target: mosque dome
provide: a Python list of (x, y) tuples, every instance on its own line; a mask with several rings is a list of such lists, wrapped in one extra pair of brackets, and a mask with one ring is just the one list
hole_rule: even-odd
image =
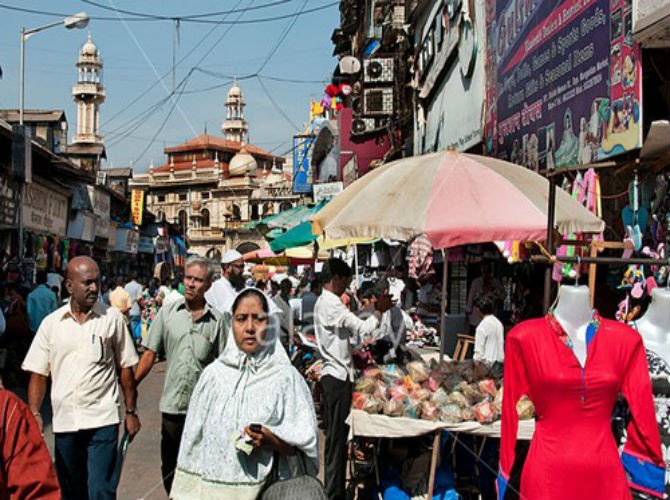
[(242, 91), (240, 87), (238, 86), (236, 82), (235, 83), (230, 89), (228, 93), (228, 98), (235, 97), (242, 97)]
[(248, 152), (245, 146), (242, 146), (241, 150), (233, 157), (229, 164), (229, 175), (231, 176), (256, 175), (257, 163), (254, 157), (250, 154)]
[(92, 41), (91, 33), (89, 32), (87, 41), (84, 44), (81, 49), (81, 51), (82, 55), (91, 56), (96, 56), (98, 55), (98, 51), (97, 47)]

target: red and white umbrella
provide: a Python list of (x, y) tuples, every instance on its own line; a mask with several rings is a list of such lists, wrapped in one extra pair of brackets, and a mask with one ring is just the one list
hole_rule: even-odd
[[(546, 237), (549, 184), (547, 179), (530, 170), (498, 159), (446, 150), (442, 152), (402, 159), (388, 164), (363, 176), (310, 218), (314, 234), (324, 234), (329, 238), (386, 238), (408, 241), (421, 234), (426, 234), (434, 249), (502, 240), (542, 240)], [(562, 234), (580, 232), (598, 233), (604, 230), (605, 224), (562, 189), (556, 189), (555, 226)]]

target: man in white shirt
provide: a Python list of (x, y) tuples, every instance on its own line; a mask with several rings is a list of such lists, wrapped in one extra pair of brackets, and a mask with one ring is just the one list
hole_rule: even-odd
[(166, 307), (173, 303), (178, 301), (182, 299), (183, 295), (179, 291), (180, 279), (174, 279), (171, 284), (169, 290), (163, 298), (162, 305), (161, 307)]
[(293, 310), (290, 304), (290, 297), (292, 289), (292, 283), (289, 278), (284, 278), (280, 283), (280, 293), (273, 299), (278, 308), (281, 310), (281, 317), (279, 322), (280, 330), (279, 338), (281, 343), (290, 356), (290, 344), (292, 340), (294, 332)]
[(205, 295), (206, 302), (219, 312), (224, 313), (232, 303), (238, 292), (244, 285), (244, 277), (243, 279), (244, 265), (242, 256), (237, 250), (229, 250), (223, 256), (221, 261), (222, 269), (222, 274), (220, 278), (214, 282)]
[(482, 318), (475, 332), (475, 343), (473, 359), (490, 363), (499, 362), (503, 363), (504, 357), (504, 326), (493, 313), (493, 304), (491, 298), (487, 296), (482, 296), (475, 301), (475, 306)]
[(314, 307), (314, 326), (318, 347), (324, 361), (320, 383), (326, 432), (325, 453), (325, 478), (328, 499), (345, 499), (348, 427), (345, 422), (351, 408), (352, 386), (354, 371), (350, 339), (357, 335), (363, 339), (373, 336), (378, 330), (383, 313), (389, 310), (393, 304), (387, 289), (379, 298), (375, 305), (375, 310), (371, 316), (365, 320), (359, 318), (345, 307), (340, 298), (348, 288), (352, 274), (351, 268), (341, 259), (330, 259), (324, 264), (321, 276), (323, 290)]
[[(493, 301), (502, 300), (504, 296), (504, 289), (500, 281), (492, 276), (492, 270), (490, 262), (486, 261), (482, 261), (481, 266), (481, 276), (474, 279), (470, 286), (466, 307), (466, 312), (468, 315), (468, 320), (471, 334), (474, 332), (482, 317), (478, 312), (474, 304), (478, 297), (486, 295), (492, 298)], [(493, 305), (495, 310), (495, 301)]]
[(119, 416), (119, 384), (117, 380), (117, 368), (125, 404), (125, 428), (132, 437), (141, 429), (136, 409), (136, 389), (133, 370), (138, 358), (122, 314), (114, 308), (107, 308), (98, 301), (99, 271), (97, 264), (88, 257), (80, 256), (71, 260), (68, 266), (66, 286), (71, 298), (69, 303), (50, 314), (42, 321), (21, 368), (31, 373), (28, 391), (28, 403), (42, 433), (43, 425), (40, 410), (46, 392), (48, 376), (52, 378), (51, 397), (53, 412), (52, 424), (55, 440), (55, 463), (63, 499), (95, 498), (102, 499), (116, 499), (117, 482), (114, 478), (117, 450)]

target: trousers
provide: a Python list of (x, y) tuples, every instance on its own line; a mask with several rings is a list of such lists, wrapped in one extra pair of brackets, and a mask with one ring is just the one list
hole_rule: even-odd
[(172, 414), (162, 413), (161, 434), (161, 468), (163, 484), (166, 492), (169, 496), (176, 468), (180, 444), (185, 422), (186, 415)]
[(320, 383), (322, 399), (322, 409), (326, 428), (325, 447), (325, 484), (327, 495), (330, 500), (344, 500), (346, 493), (347, 442), (349, 427), (345, 423), (350, 411), (352, 395), (352, 385), (350, 381), (343, 381), (331, 376), (327, 375), (321, 378)]
[(57, 476), (59, 481), (63, 500), (116, 500), (117, 480), (114, 476), (117, 454), (118, 424), (97, 428), (81, 430), (73, 432), (55, 433), (55, 463)]

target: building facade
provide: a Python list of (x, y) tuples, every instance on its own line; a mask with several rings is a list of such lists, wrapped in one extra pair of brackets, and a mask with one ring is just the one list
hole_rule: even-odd
[[(214, 258), (229, 249), (236, 249), (242, 253), (268, 246), (263, 233), (246, 227), (251, 222), (292, 207), (300, 202), (300, 197), (292, 192), (291, 177), (283, 172), (284, 159), (255, 146), (244, 142), (204, 134), (179, 145), (165, 148), (167, 163), (157, 167), (151, 165), (146, 173), (133, 175), (132, 188), (146, 190), (146, 208), (156, 216), (157, 220), (177, 224), (189, 245), (189, 251)], [(240, 88), (236, 85), (229, 91), (227, 102), (227, 116), (236, 121), (233, 128), (225, 128), (229, 121), (224, 122), (224, 132), (240, 139), (246, 138), (247, 128), (243, 113), (243, 100)]]

